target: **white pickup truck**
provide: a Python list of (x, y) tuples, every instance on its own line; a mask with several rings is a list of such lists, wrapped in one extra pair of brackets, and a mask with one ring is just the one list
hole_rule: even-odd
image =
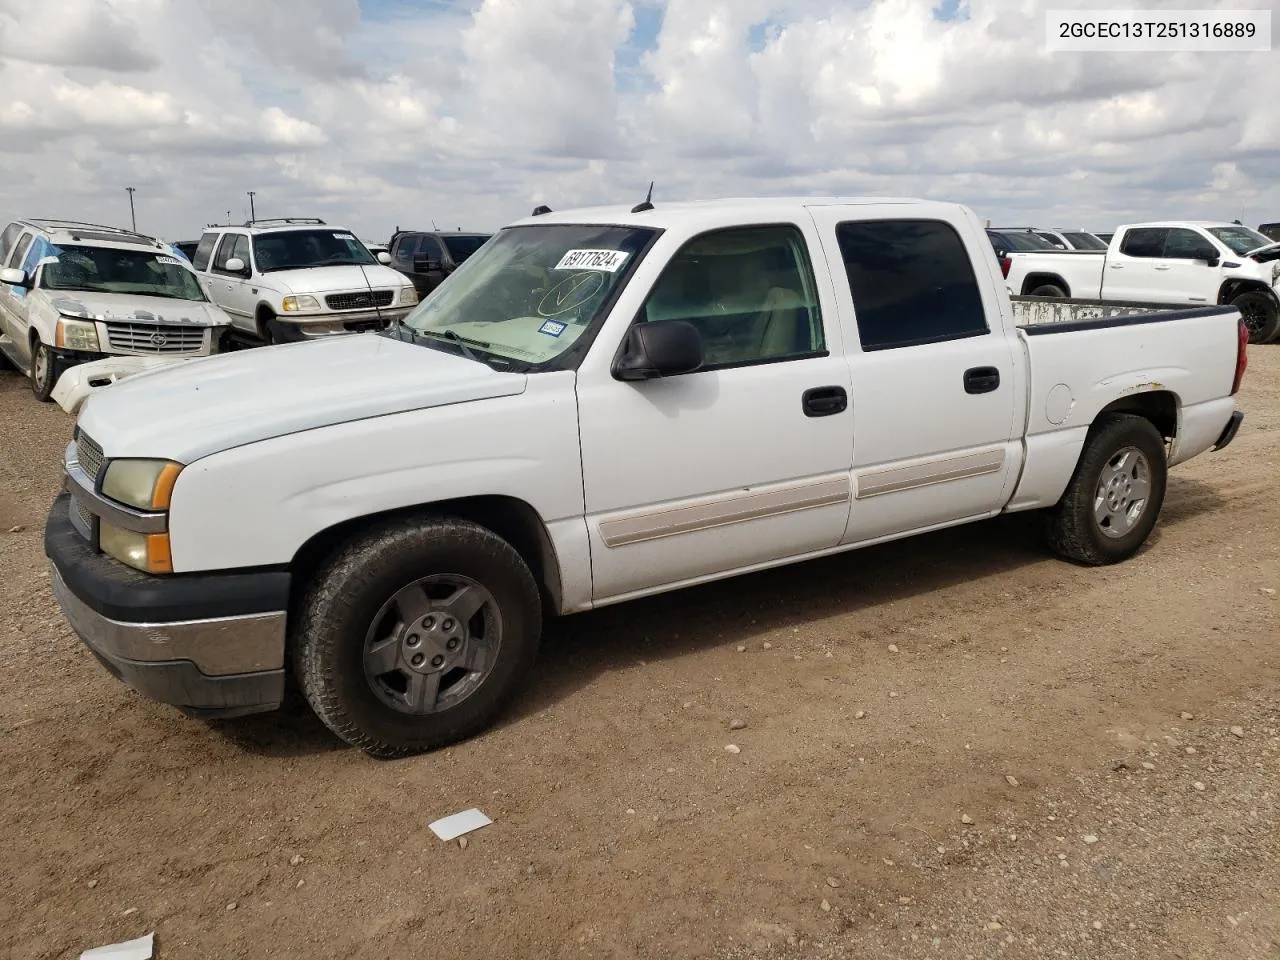
[(1008, 287), (1014, 294), (1071, 299), (1196, 305), (1229, 304), (1239, 308), (1254, 343), (1272, 342), (1280, 333), (1280, 244), (1249, 228), (1233, 223), (1179, 221), (1125, 225), (1118, 228), (1106, 251), (1030, 251), (996, 250)]
[(483, 729), (531, 672), (544, 619), (1015, 511), (1042, 511), (1051, 549), (1080, 564), (1108, 564), (1134, 555), (1158, 521), (1169, 467), (1231, 442), (1242, 418), (1234, 400), (1246, 363), (1243, 326), (1235, 308), (1097, 310), (1085, 321), (1046, 301), (1020, 301), (1018, 309), (1054, 307), (1062, 321), (1020, 326), (983, 228), (968, 208), (937, 202), (765, 199), (548, 212), (508, 226), (388, 332), (250, 350), (132, 377), (88, 397), (65, 457), (67, 488), (52, 507), (45, 534), (54, 590), (70, 623), (107, 668), (139, 691), (196, 715), (249, 713), (279, 706), (290, 670), (316, 713), (340, 737), (379, 757), (439, 747)]

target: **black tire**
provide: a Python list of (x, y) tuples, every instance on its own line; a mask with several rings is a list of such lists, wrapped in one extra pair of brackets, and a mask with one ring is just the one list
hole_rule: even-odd
[[(444, 747), (482, 731), (497, 717), (532, 671), (541, 634), (542, 614), (539, 589), (527, 565), (511, 545), (483, 526), (453, 518), (427, 516), (385, 524), (346, 543), (318, 571), (298, 606), (290, 635), (294, 672), (305, 698), (320, 719), (341, 739), (375, 757), (392, 758)], [(416, 640), (403, 625), (406, 617), (391, 620), (387, 605), (422, 578), (432, 576), (454, 577), (480, 585), (492, 601), (470, 618), (480, 617), (486, 631), (497, 616), (497, 649), (488, 659), (483, 677), (465, 673), (463, 679), (478, 684), (457, 703), (429, 713), (412, 713), (389, 704), (384, 680), (366, 675), (369, 639), (383, 622), (394, 622), (393, 634), (407, 642)], [(448, 679), (461, 667), (438, 672)], [(450, 688), (437, 679), (443, 699)], [(405, 672), (406, 683), (415, 677)]]
[(1249, 343), (1254, 344), (1265, 344), (1274, 341), (1280, 333), (1280, 305), (1272, 295), (1259, 290), (1250, 290), (1239, 295), (1231, 301), (1231, 305), (1239, 310), (1249, 332)]
[(1051, 283), (1041, 284), (1030, 291), (1029, 295), (1033, 297), (1040, 297), (1064, 299), (1067, 298), (1067, 292), (1059, 286)]
[(274, 314), (265, 310), (258, 316), (258, 336), (264, 345), (269, 346), (276, 344), (278, 340), (272, 327), (272, 325), (276, 318)]
[[(1141, 417), (1129, 415), (1111, 415), (1094, 424), (1063, 498), (1047, 515), (1047, 540), (1051, 549), (1061, 557), (1082, 565), (1097, 566), (1116, 563), (1128, 559), (1143, 545), (1157, 522), (1167, 485), (1167, 466), (1164, 440), (1151, 422)], [(1104, 479), (1104, 470), (1115, 474), (1114, 462), (1124, 450), (1136, 450), (1146, 458), (1148, 493), (1126, 532), (1118, 535), (1113, 524), (1116, 514), (1099, 521), (1098, 512), (1107, 510), (1108, 499), (1099, 497), (1099, 487)], [(1123, 481), (1118, 496), (1123, 504)]]
[(49, 402), (62, 370), (61, 360), (37, 337), (33, 342), (31, 361), (30, 381), (33, 393), (40, 402)]

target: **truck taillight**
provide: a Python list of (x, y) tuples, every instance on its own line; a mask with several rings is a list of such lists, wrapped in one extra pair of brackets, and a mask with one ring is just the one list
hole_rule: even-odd
[(1011, 258), (1007, 256), (999, 257), (999, 262), (1003, 277), (1007, 279), (1011, 265)]
[(1247, 347), (1249, 339), (1249, 331), (1242, 318), (1238, 326), (1238, 344), (1236, 366), (1231, 395), (1235, 395), (1240, 389), (1243, 377), (1247, 368)]

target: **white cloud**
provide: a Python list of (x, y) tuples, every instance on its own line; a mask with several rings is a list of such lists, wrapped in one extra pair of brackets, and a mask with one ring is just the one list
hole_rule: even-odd
[(1108, 225), (1145, 216), (1209, 216), (1271, 221), (1280, 209), (1280, 125), (1265, 91), (1280, 89), (1280, 59), (1271, 54), (1048, 54), (1044, 49), (1044, 10), (1068, 0), (970, 0), (950, 22), (934, 17), (935, 0), (226, 0), (61, 0), (57, 3), (0, 2), (0, 216), (46, 211), (110, 222), (128, 217), (123, 185), (136, 185), (140, 224), (174, 238), (190, 236), (213, 217), (241, 216), (253, 188), (260, 215), (321, 215), (374, 237), (414, 223), (493, 228), (544, 201), (555, 207), (638, 198), (655, 178), (655, 199), (779, 192), (835, 192), (930, 196), (967, 202), (992, 219)]

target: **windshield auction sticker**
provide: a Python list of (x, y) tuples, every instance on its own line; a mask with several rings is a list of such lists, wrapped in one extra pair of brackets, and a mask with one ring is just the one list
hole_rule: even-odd
[(630, 256), (629, 252), (617, 250), (576, 249), (567, 251), (553, 270), (599, 270), (612, 273), (618, 271)]

